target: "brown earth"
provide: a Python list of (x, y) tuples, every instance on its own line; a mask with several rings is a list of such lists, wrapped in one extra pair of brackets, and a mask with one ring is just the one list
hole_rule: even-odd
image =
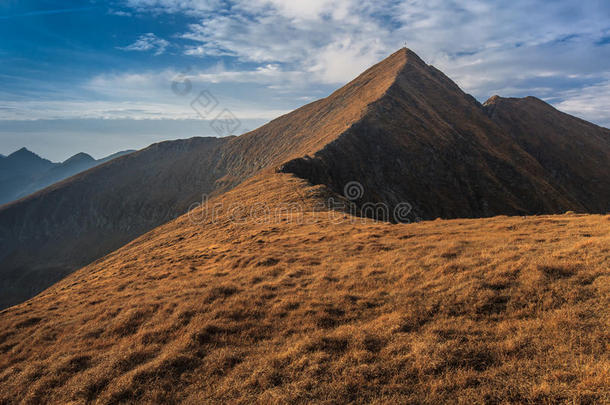
[[(326, 186), (312, 186), (289, 174), (262, 174), (209, 202), (207, 216), (202, 208), (158, 228), (104, 258), (72, 274), (32, 300), (0, 312), (0, 403), (299, 403), (553, 403), (590, 404), (610, 402), (609, 312), (610, 296), (610, 215), (566, 215), (424, 221), (410, 224), (377, 223), (323, 207), (334, 194)], [(238, 211), (232, 205), (239, 199), (243, 204)]]

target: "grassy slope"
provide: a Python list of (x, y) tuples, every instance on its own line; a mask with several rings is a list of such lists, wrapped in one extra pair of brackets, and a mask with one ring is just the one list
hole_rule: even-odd
[(383, 95), (407, 60), (407, 50), (401, 50), (366, 71), (357, 78), (325, 98), (309, 104), (239, 137), (203, 138), (162, 142), (72, 177), (18, 201), (0, 208), (0, 309), (25, 301), (73, 271), (107, 254), (146, 232), (183, 214), (191, 204), (200, 201), (203, 194), (210, 195), (222, 193), (263, 170), (269, 171), (287, 160), (313, 153), (335, 139), (368, 111), (368, 105)]
[(437, 221), (400, 225), (375, 223), (311, 208), (328, 195), (324, 187), (310, 187), (292, 176), (279, 174), (253, 179), (216, 200), (227, 203), (240, 198), (245, 204), (293, 202), (307, 208), (302, 216), (277, 215), (277, 219), (236, 224), (222, 213), (213, 223), (193, 223), (188, 215), (156, 229), (119, 250), (69, 276), (34, 299), (0, 313), (0, 403), (49, 401), (146, 402), (298, 402), (365, 402), (412, 401), (428, 403), (537, 402), (601, 403), (610, 400), (609, 318), (610, 290), (610, 216), (570, 215)]

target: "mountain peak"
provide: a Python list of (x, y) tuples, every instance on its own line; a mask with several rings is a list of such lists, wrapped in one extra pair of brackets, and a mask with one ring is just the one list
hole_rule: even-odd
[(396, 52), (404, 56), (409, 63), (415, 63), (423, 65), (427, 65), (415, 52), (408, 48), (404, 47), (400, 49)]
[(494, 95), (482, 104), (486, 107), (496, 105), (501, 102), (521, 103), (528, 104), (533, 104), (544, 105), (551, 106), (543, 100), (539, 98), (532, 96), (528, 96), (520, 98), (518, 97), (502, 97), (498, 95)]
[(30, 151), (25, 147), (23, 147), (18, 150), (10, 154), (9, 157), (29, 156), (34, 156), (38, 157), (39, 156)]
[(50, 161), (41, 157), (40, 156), (24, 147), (8, 155), (7, 159), (10, 159), (11, 161), (30, 162), (38, 162), (50, 165), (52, 164)]
[(95, 159), (86, 153), (81, 152), (74, 155), (63, 162), (62, 164), (68, 164), (80, 162), (90, 162), (95, 161)]
[(491, 97), (486, 101), (482, 104), (485, 106), (490, 106), (496, 104), (500, 101), (504, 99), (503, 98), (496, 94)]
[(427, 68), (428, 66), (417, 54), (404, 46), (368, 70), (374, 69), (378, 70), (383, 69), (392, 69), (397, 74), (401, 72), (407, 65), (416, 66)]

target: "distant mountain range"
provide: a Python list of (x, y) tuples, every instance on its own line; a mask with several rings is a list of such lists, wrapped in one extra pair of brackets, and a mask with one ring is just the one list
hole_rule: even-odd
[[(543, 101), (530, 97), (524, 99), (505, 99), (495, 96), (483, 105), (464, 92), (442, 72), (424, 62), (413, 52), (403, 48), (324, 99), (318, 100), (238, 137), (192, 139), (162, 142), (72, 177), (0, 208), (0, 307), (8, 306), (31, 297), (73, 271), (124, 245), (133, 239), (185, 213), (193, 203), (201, 201), (202, 195), (218, 196), (255, 176), (286, 174), (326, 187), (339, 197), (350, 182), (359, 182), (362, 191), (353, 200), (363, 213), (365, 204), (385, 204), (391, 213), (403, 203), (409, 203), (408, 220), (441, 218), (478, 218), (498, 215), (556, 214), (571, 210), (576, 212), (605, 213), (610, 211), (610, 131), (558, 111)], [(30, 158), (39, 170), (50, 170), (51, 163)]]
[(41, 157), (25, 148), (22, 148), (8, 156), (0, 155), (0, 205), (19, 199), (76, 174), (123, 155), (133, 152), (132, 150), (119, 152), (98, 160), (85, 153), (79, 153), (60, 163), (55, 163)]

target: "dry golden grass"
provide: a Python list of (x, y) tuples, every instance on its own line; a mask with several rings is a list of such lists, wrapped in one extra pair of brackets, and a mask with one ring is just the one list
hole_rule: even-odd
[(223, 196), (224, 201), (265, 202), (299, 202), (309, 209), (298, 222), (286, 214), (273, 224), (251, 220), (238, 225), (222, 214), (213, 224), (192, 224), (187, 216), (159, 228), (72, 275), (30, 301), (0, 313), (0, 403), (130, 403), (252, 403), (480, 403), (608, 403), (610, 399), (609, 317), (610, 291), (610, 215), (569, 215), (438, 221), (399, 225), (368, 222), (342, 215), (339, 221), (330, 221), (327, 214), (310, 209), (327, 194), (323, 187), (311, 187), (287, 174), (255, 178)]

